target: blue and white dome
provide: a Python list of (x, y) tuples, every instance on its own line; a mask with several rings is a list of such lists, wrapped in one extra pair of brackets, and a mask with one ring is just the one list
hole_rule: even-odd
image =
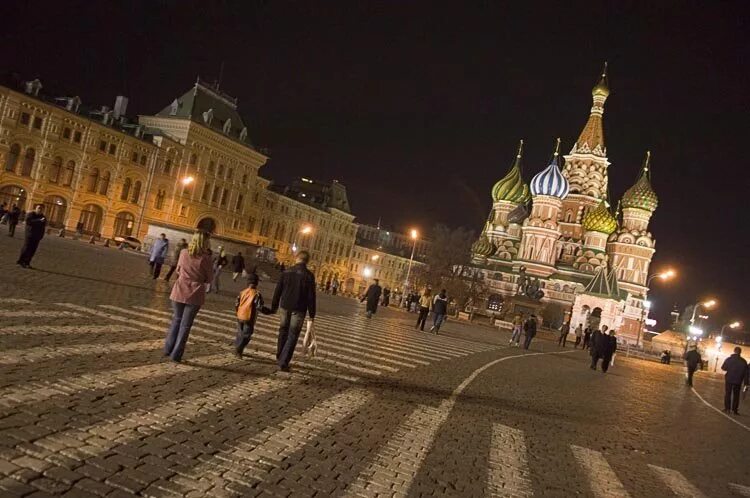
[(559, 158), (559, 150), (560, 140), (557, 138), (556, 148), (550, 163), (546, 168), (534, 176), (530, 183), (530, 189), (533, 196), (541, 195), (552, 196), (562, 199), (566, 198), (570, 189), (568, 181), (563, 175), (560, 169)]

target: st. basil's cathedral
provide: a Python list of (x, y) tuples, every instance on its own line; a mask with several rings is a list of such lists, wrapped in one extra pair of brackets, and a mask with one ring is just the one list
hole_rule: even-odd
[[(480, 236), (472, 248), (472, 265), (489, 288), (488, 308), (502, 310), (507, 314), (542, 309), (541, 316), (548, 318), (546, 325), (557, 326), (570, 318), (571, 330), (579, 324), (615, 328), (622, 341), (636, 342), (645, 316), (644, 302), (648, 293), (649, 267), (655, 251), (655, 240), (647, 227), (659, 202), (650, 182), (650, 156), (648, 151), (637, 180), (616, 204), (609, 198), (607, 153), (603, 129), (604, 106), (610, 92), (605, 69), (592, 91), (593, 103), (588, 120), (569, 154), (560, 157), (560, 140), (556, 141), (550, 162), (527, 183), (523, 180), (523, 141), (519, 146), (515, 159), (506, 175), (492, 187), (492, 209)], [(542, 311), (550, 307), (559, 313)]]

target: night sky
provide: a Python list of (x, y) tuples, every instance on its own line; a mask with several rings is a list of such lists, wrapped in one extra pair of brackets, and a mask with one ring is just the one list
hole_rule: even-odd
[(604, 117), (612, 197), (618, 198), (635, 180), (646, 149), (652, 150), (653, 184), (661, 202), (650, 225), (658, 246), (652, 269), (675, 267), (681, 276), (671, 284), (655, 283), (652, 299), (660, 324), (675, 303), (682, 305), (710, 295), (722, 303), (713, 320), (750, 319), (748, 310), (747, 213), (750, 88), (747, 2), (571, 2), (545, 3), (523, 2), (283, 2), (157, 1), (51, 2), (4, 2), (0, 38), (0, 70), (42, 80), (46, 91), (80, 95), (85, 104), (111, 106), (117, 93), (130, 97), (129, 114), (154, 114), (193, 85), (196, 77), (217, 80), (223, 62), (222, 90), (237, 97), (253, 143), (268, 149), (271, 159), (260, 173), (282, 183), (297, 175), (343, 181), (359, 221), (400, 227), (429, 227), (438, 222), (480, 230), (490, 207), (490, 187), (508, 171), (519, 137), (526, 141), (525, 180), (545, 166), (557, 135), (568, 152), (589, 115), (592, 88), (605, 60), (609, 61), (610, 94)]

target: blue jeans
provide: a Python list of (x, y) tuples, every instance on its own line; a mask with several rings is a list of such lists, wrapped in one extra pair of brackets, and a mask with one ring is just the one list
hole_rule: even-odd
[(235, 347), (237, 352), (241, 354), (249, 343), (252, 337), (254, 330), (254, 322), (250, 321), (237, 321), (237, 332), (235, 340)]
[(193, 322), (201, 306), (182, 303), (173, 301), (173, 308), (174, 312), (172, 321), (165, 340), (164, 351), (165, 356), (169, 356), (173, 361), (181, 361)]
[(292, 311), (279, 308), (280, 318), (279, 332), (277, 350), (277, 359), (279, 368), (288, 368), (293, 356), (299, 337), (302, 328), (304, 324), (306, 312)]
[(442, 324), (446, 317), (446, 315), (445, 314), (441, 314), (433, 313), (433, 328), (436, 333), (438, 332)]

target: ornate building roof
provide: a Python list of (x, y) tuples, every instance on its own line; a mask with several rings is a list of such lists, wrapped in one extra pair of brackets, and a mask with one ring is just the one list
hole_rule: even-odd
[(583, 227), (585, 231), (594, 231), (606, 234), (608, 235), (614, 232), (618, 226), (616, 218), (612, 215), (604, 200), (602, 200), (596, 208), (587, 212), (582, 221)]
[(507, 201), (518, 204), (524, 204), (528, 202), (530, 198), (529, 189), (528, 185), (523, 180), (521, 174), (521, 162), (522, 156), (523, 140), (521, 140), (515, 160), (507, 174), (493, 186), (492, 193), (493, 201)]
[(533, 196), (542, 195), (553, 196), (562, 199), (568, 196), (569, 188), (569, 184), (567, 180), (563, 175), (560, 169), (559, 149), (560, 145), (560, 140), (558, 137), (551, 162), (545, 169), (535, 175), (531, 182), (531, 192)]
[(494, 253), (496, 249), (494, 245), (489, 239), (484, 231), (479, 237), (477, 241), (472, 245), (472, 253), (478, 256), (484, 257), (488, 257)]
[(650, 178), (650, 151), (647, 151), (642, 170), (638, 179), (634, 185), (625, 192), (622, 199), (622, 206), (625, 208), (636, 208), (652, 212), (655, 211), (658, 205), (658, 198), (651, 185)]
[(594, 276), (585, 288), (584, 293), (594, 295), (620, 300), (621, 298), (620, 291), (615, 269), (607, 270), (606, 266), (602, 266), (597, 269)]
[(575, 143), (572, 152), (590, 153), (596, 156), (605, 157), (606, 155), (602, 118), (604, 110), (604, 104), (610, 92), (606, 73), (607, 67), (606, 62), (603, 71), (599, 80), (592, 90), (593, 103), (589, 118), (578, 139)]

